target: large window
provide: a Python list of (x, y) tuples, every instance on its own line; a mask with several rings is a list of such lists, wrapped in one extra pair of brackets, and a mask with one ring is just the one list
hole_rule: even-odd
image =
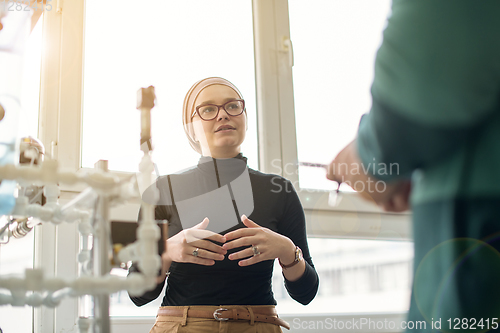
[[(412, 244), (404, 241), (410, 239), (408, 216), (387, 215), (360, 201), (350, 200), (356, 194), (347, 192), (338, 207), (329, 207), (321, 201), (336, 184), (324, 180), (324, 171), (318, 168), (299, 168), (300, 185), (293, 168), (298, 161), (328, 163), (355, 135), (360, 116), (369, 111), (371, 102), (369, 91), (373, 75), (373, 64), (386, 19), (390, 12), (390, 0), (288, 0), (155, 0), (114, 2), (93, 0), (61, 1), (65, 15), (50, 14), (46, 27), (55, 48), (46, 71), (59, 74), (58, 84), (45, 85), (41, 131), (44, 142), (53, 143), (61, 165), (75, 169), (91, 168), (98, 159), (108, 159), (110, 170), (136, 172), (141, 155), (139, 148), (139, 111), (135, 109), (137, 89), (151, 85), (156, 86), (157, 106), (152, 110), (154, 158), (162, 175), (194, 165), (199, 157), (189, 146), (182, 127), (181, 112), (184, 96), (194, 82), (209, 76), (220, 76), (228, 79), (240, 88), (246, 101), (249, 124), (243, 152), (248, 158), (251, 167), (288, 176), (298, 190), (307, 218), (311, 252), (321, 280), (318, 297), (305, 307), (291, 300), (284, 289), (281, 271), (277, 268), (272, 282), (280, 314), (317, 314), (333, 316), (345, 313), (401, 312), (408, 309), (411, 278)], [(148, 331), (162, 297), (146, 307), (135, 308), (125, 291), (111, 296), (113, 323), (122, 322), (123, 332)], [(58, 308), (54, 317), (58, 330), (71, 330), (74, 324), (71, 309)], [(138, 207), (128, 205), (114, 210), (110, 219), (134, 221)], [(66, 250), (57, 266), (62, 266), (77, 255)], [(292, 72), (290, 47), (286, 43), (289, 36), (293, 44), (294, 67)], [(146, 317), (141, 327), (127, 324), (142, 322), (137, 316)], [(314, 189), (311, 195), (301, 189)], [(62, 190), (79, 191), (71, 186)], [(65, 250), (57, 248), (57, 256)]]
[(252, 11), (251, 2), (246, 0), (219, 0), (213, 1), (197, 0), (175, 1), (149, 0), (139, 2), (129, 0), (121, 2), (86, 0), (83, 111), (82, 167), (92, 167), (98, 159), (107, 159), (111, 170), (136, 172), (142, 154), (139, 149), (140, 113), (136, 108), (136, 93), (139, 88), (155, 85), (158, 105), (152, 111), (154, 155), (160, 174), (172, 173), (196, 164), (199, 156), (189, 145), (182, 126), (182, 108), (184, 97), (192, 85), (198, 80), (212, 76), (224, 77), (235, 84), (243, 94), (246, 102), (248, 118), (248, 131), (242, 150), (248, 161), (250, 167), (258, 168), (257, 143)]
[(313, 262), (320, 278), (320, 285), (317, 296), (308, 306), (303, 306), (290, 298), (284, 287), (280, 265), (275, 265), (275, 269), (273, 281), (273, 290), (278, 304), (277, 308), (279, 313), (284, 315), (295, 314), (334, 314), (378, 313), (383, 312), (388, 313), (408, 311), (410, 302), (413, 250), (413, 244), (409, 242), (320, 238), (309, 238), (309, 246)]
[[(370, 88), (373, 79), (374, 63), (376, 52), (382, 41), (382, 32), (390, 10), (391, 0), (312, 0), (308, 1), (298, 0), (289, 0), (290, 32), (294, 54), (293, 80), (297, 139), (298, 161), (328, 163), (354, 138), (361, 115), (369, 111), (371, 104)], [(326, 180), (324, 170), (310, 167), (299, 167), (300, 188), (332, 190), (336, 184)]]

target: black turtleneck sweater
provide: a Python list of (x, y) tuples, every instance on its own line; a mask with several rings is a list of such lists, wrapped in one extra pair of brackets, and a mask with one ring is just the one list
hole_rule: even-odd
[[(222, 234), (241, 228), (246, 228), (237, 217), (243, 214), (261, 226), (272, 230), (289, 238), (302, 249), (306, 265), (303, 276), (292, 282), (285, 279), (285, 287), (292, 298), (304, 305), (309, 303), (316, 295), (319, 283), (318, 275), (312, 262), (307, 242), (304, 211), (291, 182), (278, 175), (265, 174), (246, 167), (246, 158), (240, 154), (233, 159), (213, 159), (209, 157), (202, 157), (197, 166), (180, 173), (158, 178), (156, 185), (160, 191), (160, 201), (156, 204), (155, 214), (157, 220), (168, 220), (169, 237), (202, 221), (204, 216), (208, 216), (210, 220), (209, 229)], [(229, 250), (223, 261), (218, 261), (212, 266), (172, 262), (162, 306), (209, 305), (276, 305), (271, 286), (274, 260), (269, 260), (245, 267), (238, 266), (238, 260), (230, 261), (227, 256), (243, 248)], [(129, 297), (137, 306), (141, 306), (157, 298), (164, 287), (164, 281), (154, 289), (139, 297)], [(143, 200), (148, 201), (148, 190), (143, 194)], [(133, 265), (129, 272), (138, 271), (137, 267)], [(207, 198), (207, 193), (218, 193)], [(221, 218), (220, 212), (224, 212), (225, 218)], [(191, 205), (190, 209), (186, 209), (186, 204)], [(227, 213), (230, 205), (231, 212)]]

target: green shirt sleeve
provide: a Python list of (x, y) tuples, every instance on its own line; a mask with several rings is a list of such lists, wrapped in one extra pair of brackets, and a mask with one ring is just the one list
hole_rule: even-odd
[[(500, 39), (498, 33), (500, 25), (495, 17), (500, 10), (500, 1), (440, 0), (394, 0), (391, 14), (385, 31), (383, 42), (376, 56), (374, 81), (371, 89), (373, 100), (371, 111), (361, 121), (358, 133), (358, 150), (363, 163), (375, 166), (375, 176), (386, 180), (409, 176), (413, 170), (444, 158), (471, 135), (475, 129), (488, 118), (491, 113), (498, 109), (500, 92)], [(387, 169), (391, 164), (397, 164), (397, 168)]]

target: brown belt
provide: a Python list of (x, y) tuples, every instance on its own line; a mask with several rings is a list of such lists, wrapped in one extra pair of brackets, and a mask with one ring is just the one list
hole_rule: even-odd
[[(279, 318), (275, 309), (273, 308), (256, 308), (252, 307), (232, 308), (229, 309), (222, 307), (213, 311), (193, 309), (188, 309), (187, 313), (187, 317), (196, 318), (214, 319), (218, 321), (241, 320), (250, 321), (253, 325), (253, 321), (269, 323), (281, 326), (289, 330), (290, 326), (287, 322)], [(168, 316), (183, 317), (185, 311), (182, 309), (175, 309), (161, 308), (157, 311), (159, 316)]]

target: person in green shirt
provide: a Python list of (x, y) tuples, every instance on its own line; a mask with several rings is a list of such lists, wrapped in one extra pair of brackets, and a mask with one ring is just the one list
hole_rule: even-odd
[(447, 331), (454, 330), (482, 332), (499, 329), (500, 313), (500, 18), (500, 0), (475, 1), (469, 0), (393, 0), (392, 10), (375, 63), (375, 75), (371, 90), (373, 102), (370, 112), (362, 117), (356, 139), (343, 149), (331, 163), (328, 174), (329, 179), (350, 184), (363, 195), (389, 211), (403, 211), (411, 207), (413, 215), (413, 234), (415, 247), (413, 287), (408, 321), (426, 321), (426, 328), (420, 331)]

